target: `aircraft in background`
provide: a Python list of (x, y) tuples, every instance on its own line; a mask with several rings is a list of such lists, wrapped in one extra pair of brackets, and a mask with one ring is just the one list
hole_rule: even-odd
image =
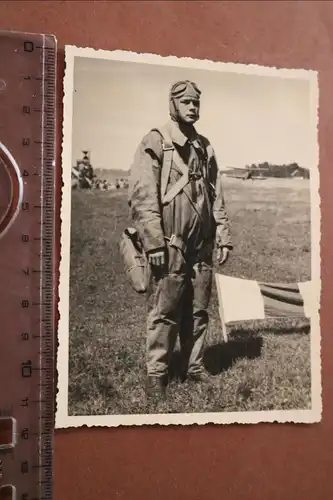
[(267, 179), (267, 176), (263, 173), (267, 173), (267, 169), (261, 168), (242, 168), (229, 168), (220, 170), (220, 174), (229, 177), (245, 180), (262, 180)]

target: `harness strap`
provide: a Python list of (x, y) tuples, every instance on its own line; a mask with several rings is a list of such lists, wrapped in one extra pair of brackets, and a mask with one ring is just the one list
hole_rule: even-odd
[[(161, 202), (163, 206), (171, 202), (185, 187), (189, 181), (189, 177), (188, 168), (181, 158), (179, 154), (175, 149), (166, 127), (162, 129), (152, 129), (158, 132), (161, 136), (163, 140), (163, 160), (161, 176)], [(173, 159), (182, 173), (182, 175), (178, 181), (167, 191), (171, 168)]]
[(208, 144), (205, 149), (208, 157), (209, 156), (211, 157), (213, 154), (213, 149), (211, 145), (209, 144)]
[(188, 184), (189, 180), (188, 172), (187, 172), (181, 176), (179, 180), (171, 187), (165, 195), (162, 200), (162, 204), (165, 205), (171, 202), (185, 187)]
[(165, 204), (165, 199), (167, 192), (167, 188), (169, 180), (172, 163), (173, 158), (174, 148), (173, 144), (168, 142), (164, 140), (163, 143), (163, 162), (161, 174), (161, 200), (162, 204)]

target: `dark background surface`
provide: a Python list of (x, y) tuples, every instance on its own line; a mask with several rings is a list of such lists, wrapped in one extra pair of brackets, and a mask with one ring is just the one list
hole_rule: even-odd
[(333, 177), (331, 173), (333, 156), (333, 3), (329, 1), (183, 2), (97, 2), (85, 1), (59, 2), (3, 1), (0, 5), (0, 29), (55, 34), (58, 40), (58, 166), (61, 152), (62, 84), (65, 44), (113, 50), (118, 49), (232, 62), (247, 63), (290, 68), (315, 69), (319, 71), (320, 97), (320, 161), (322, 225), (322, 292), (321, 309), (324, 419), (321, 424), (309, 425), (278, 424), (216, 426), (177, 428), (167, 427), (57, 430), (55, 441), (55, 500), (121, 499), (132, 500), (178, 499), (205, 500), (227, 499), (238, 500), (329, 500), (333, 498), (332, 468), (333, 464), (333, 367), (331, 354), (333, 350), (333, 332), (330, 287), (333, 277), (332, 245), (333, 241), (333, 225), (330, 218), (333, 210)]

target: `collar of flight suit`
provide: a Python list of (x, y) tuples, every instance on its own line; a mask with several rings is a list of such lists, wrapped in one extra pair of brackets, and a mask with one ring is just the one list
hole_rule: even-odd
[(186, 142), (190, 141), (198, 140), (198, 135), (196, 130), (193, 126), (194, 134), (192, 139), (188, 138), (180, 129), (177, 123), (172, 120), (171, 119), (167, 125), (169, 134), (172, 141), (182, 147), (186, 144)]

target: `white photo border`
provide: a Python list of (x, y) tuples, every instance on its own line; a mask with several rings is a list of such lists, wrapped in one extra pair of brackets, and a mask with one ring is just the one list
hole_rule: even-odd
[[(316, 423), (321, 421), (322, 413), (320, 309), (321, 286), (321, 261), (320, 257), (321, 223), (319, 184), (319, 145), (318, 138), (319, 116), (319, 88), (317, 71), (300, 69), (283, 69), (256, 65), (193, 59), (188, 57), (162, 56), (154, 54), (137, 53), (119, 50), (113, 51), (101, 50), (85, 47), (65, 46), (64, 106), (62, 156), (62, 166), (61, 241), (60, 275), (59, 290), (59, 312), (57, 364), (58, 381), (56, 405), (55, 429), (85, 426), (91, 427), (98, 426), (110, 427), (152, 425), (183, 425), (226, 424), (289, 423)], [(74, 74), (74, 60), (81, 57), (106, 60), (149, 64), (163, 66), (176, 66), (220, 72), (229, 72), (253, 75), (271, 76), (294, 79), (304, 79), (309, 81), (311, 90), (311, 125), (317, 141), (313, 148), (311, 162), (315, 167), (311, 173), (311, 278), (313, 282), (313, 313), (311, 319), (311, 392), (312, 408), (308, 410), (279, 410), (248, 412), (160, 414), (80, 416), (68, 416), (69, 319), (70, 238), (71, 218), (71, 179), (72, 147), (73, 92)]]

